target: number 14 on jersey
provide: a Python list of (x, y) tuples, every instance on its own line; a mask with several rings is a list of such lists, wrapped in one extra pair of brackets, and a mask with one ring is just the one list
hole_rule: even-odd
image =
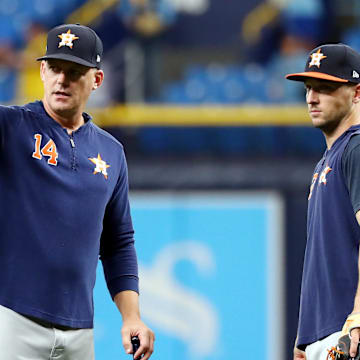
[(42, 156), (48, 157), (47, 163), (51, 165), (56, 166), (57, 164), (58, 154), (57, 150), (56, 145), (52, 139), (50, 139), (41, 149), (42, 135), (40, 134), (36, 134), (34, 135), (35, 143), (35, 149), (32, 155), (33, 158), (40, 160), (42, 159)]

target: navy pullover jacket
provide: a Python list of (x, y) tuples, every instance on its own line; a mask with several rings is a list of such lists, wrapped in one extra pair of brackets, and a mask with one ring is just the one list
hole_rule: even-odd
[(99, 254), (102, 261), (108, 287), (112, 297), (121, 290), (138, 290), (137, 263), (128, 198), (127, 167), (122, 145), (110, 135), (93, 124), (89, 115), (84, 114), (85, 124), (71, 135), (47, 114), (41, 101), (19, 107), (0, 106), (0, 304), (17, 312), (39, 318), (56, 324), (79, 328), (93, 328), (93, 291)]

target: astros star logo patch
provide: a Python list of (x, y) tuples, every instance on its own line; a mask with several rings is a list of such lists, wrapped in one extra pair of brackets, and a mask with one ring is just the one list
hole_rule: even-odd
[(313, 66), (317, 66), (319, 69), (320, 67), (321, 60), (326, 58), (328, 57), (323, 55), (325, 54), (321, 53), (321, 49), (318, 49), (318, 51), (310, 55), (311, 57), (311, 62), (309, 63), (309, 67)]
[(323, 183), (324, 184), (326, 185), (327, 183), (326, 175), (332, 170), (329, 166), (326, 166), (324, 170), (322, 172), (319, 179), (319, 184)]
[(72, 34), (70, 29), (66, 32), (68, 33), (63, 33), (60, 35), (57, 36), (62, 40), (59, 43), (58, 47), (67, 46), (71, 48), (72, 50), (73, 45), (73, 41), (79, 39), (75, 34)]
[(310, 190), (308, 198), (309, 201), (311, 199), (314, 187), (319, 174), (317, 173), (316, 172), (313, 176), (312, 182), (311, 183)]
[(102, 159), (99, 153), (98, 154), (97, 158), (88, 158), (91, 162), (95, 164), (96, 166), (93, 173), (94, 174), (100, 173), (103, 174), (105, 179), (109, 178), (108, 177), (107, 168), (111, 167), (103, 160)]

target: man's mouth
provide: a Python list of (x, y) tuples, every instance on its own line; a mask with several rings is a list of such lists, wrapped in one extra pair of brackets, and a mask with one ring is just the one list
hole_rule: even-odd
[(69, 97), (70, 95), (69, 93), (61, 91), (58, 91), (54, 92), (55, 95), (61, 97)]

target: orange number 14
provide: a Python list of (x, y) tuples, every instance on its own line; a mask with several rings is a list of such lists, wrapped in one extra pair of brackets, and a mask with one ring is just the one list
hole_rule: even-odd
[(41, 160), (42, 156), (46, 156), (50, 158), (47, 160), (48, 164), (56, 166), (57, 164), (58, 155), (55, 143), (51, 138), (41, 150), (41, 146), (42, 136), (41, 134), (36, 134), (34, 135), (35, 141), (35, 150), (32, 155), (33, 158)]

